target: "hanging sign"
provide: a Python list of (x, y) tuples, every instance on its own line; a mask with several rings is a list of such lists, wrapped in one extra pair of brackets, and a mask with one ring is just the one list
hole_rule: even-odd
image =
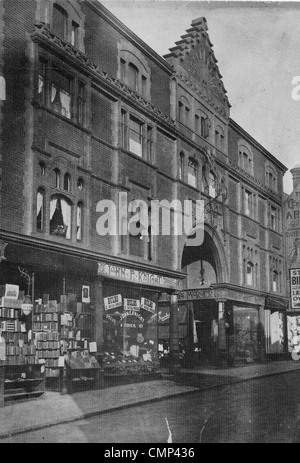
[(135, 311), (139, 312), (140, 310), (140, 300), (134, 299), (124, 299), (124, 310), (127, 311)]
[(291, 271), (290, 269), (291, 289), (291, 308), (294, 309), (300, 309), (300, 269), (292, 269)]
[(104, 307), (106, 311), (120, 307), (122, 307), (122, 295), (114, 295), (116, 296), (112, 296), (105, 298), (104, 299)]
[(142, 309), (147, 311), (153, 314), (155, 314), (156, 310), (156, 304), (153, 302), (145, 298), (141, 298), (141, 307)]
[(7, 299), (10, 299), (17, 300), (19, 295), (19, 286), (15, 285), (6, 284), (5, 287), (5, 296), (3, 296)]

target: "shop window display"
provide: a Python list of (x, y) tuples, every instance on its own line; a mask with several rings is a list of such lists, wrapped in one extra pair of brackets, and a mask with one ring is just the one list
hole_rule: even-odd
[(126, 298), (122, 293), (114, 296), (110, 296), (104, 299), (105, 312), (104, 319), (104, 369), (107, 374), (128, 374), (151, 373), (155, 372), (158, 366), (157, 345), (157, 306), (153, 301), (145, 297), (133, 298)]
[(244, 308), (234, 308), (234, 332), (235, 354), (236, 359), (243, 360), (247, 362), (251, 362), (259, 357), (259, 325), (258, 312), (256, 309)]

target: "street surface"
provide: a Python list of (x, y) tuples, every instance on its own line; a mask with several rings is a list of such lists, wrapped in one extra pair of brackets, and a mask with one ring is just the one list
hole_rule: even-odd
[(285, 443), (300, 442), (300, 372), (292, 372), (230, 385), (204, 392), (198, 392), (182, 397), (114, 412), (89, 419), (21, 435), (0, 441), (8, 443), (146, 443), (166, 444), (171, 435), (172, 443), (192, 444), (201, 443)]

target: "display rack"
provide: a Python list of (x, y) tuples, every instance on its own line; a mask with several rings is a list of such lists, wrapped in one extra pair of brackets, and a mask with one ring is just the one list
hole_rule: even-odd
[(45, 367), (39, 363), (32, 335), (32, 330), (26, 326), (31, 324), (31, 320), (28, 321), (22, 314), (23, 300), (21, 299), (15, 300), (2, 297), (0, 299), (0, 310), (1, 332), (6, 344), (6, 360), (4, 370), (0, 368), (4, 376), (3, 391), (3, 396), (5, 401), (12, 400), (28, 396), (35, 396), (43, 394), (45, 390)]
[(80, 354), (75, 358), (73, 354), (69, 354), (66, 360), (66, 385), (68, 393), (71, 394), (75, 392), (79, 392), (90, 389), (98, 389), (103, 388), (103, 379), (102, 370), (100, 366), (95, 357), (89, 355), (85, 357)]
[(59, 312), (59, 306), (56, 301), (49, 301), (47, 295), (44, 295), (43, 300), (35, 304), (33, 319), (33, 328), (35, 335), (35, 339), (38, 361), (44, 363), (45, 367), (47, 386), (54, 380), (58, 383), (56, 385), (60, 390), (60, 380), (61, 376), (59, 364), (59, 359), (61, 355), (60, 347), (61, 347), (59, 332), (59, 321), (60, 317)]

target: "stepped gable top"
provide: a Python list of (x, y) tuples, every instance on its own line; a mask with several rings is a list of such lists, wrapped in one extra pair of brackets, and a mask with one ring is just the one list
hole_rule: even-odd
[(226, 94), (227, 92), (222, 81), (222, 76), (217, 65), (217, 60), (212, 48), (213, 46), (207, 33), (208, 29), (206, 18), (201, 17), (192, 21), (191, 28), (187, 29), (185, 34), (181, 36), (181, 40), (177, 41), (175, 46), (169, 49), (170, 53), (163, 55), (165, 59), (176, 67), (176, 62), (182, 66), (201, 86), (205, 86), (207, 90), (212, 92), (224, 103), (230, 108), (230, 105)]

